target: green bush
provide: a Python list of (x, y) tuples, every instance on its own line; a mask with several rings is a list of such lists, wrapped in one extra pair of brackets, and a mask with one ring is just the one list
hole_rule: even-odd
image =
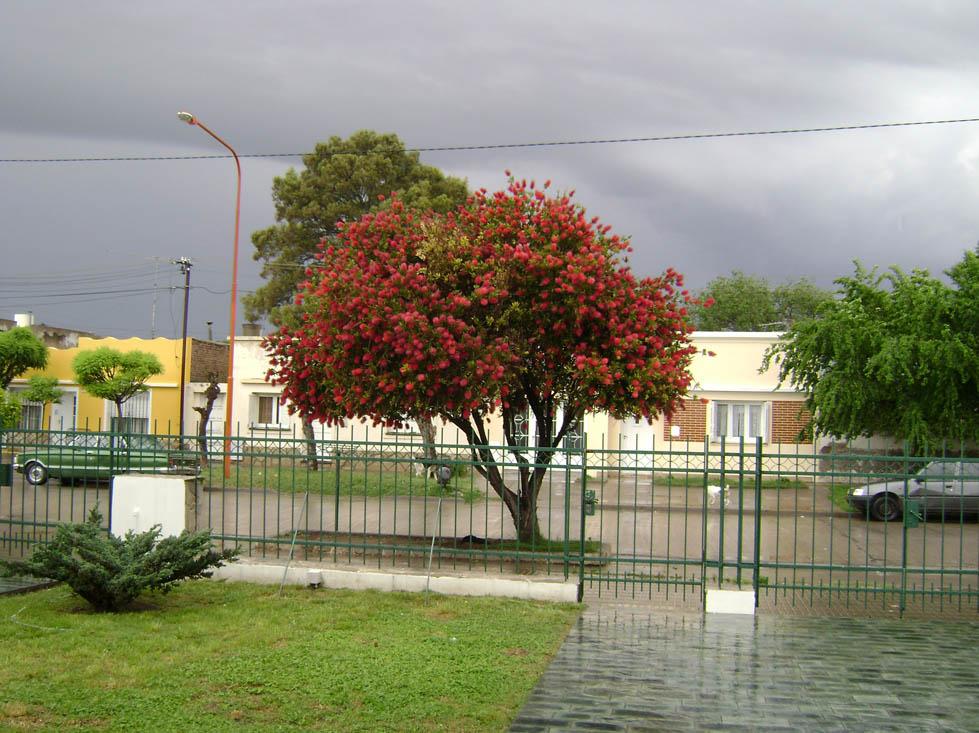
[(184, 580), (211, 576), (210, 570), (237, 559), (238, 549), (217, 551), (212, 548), (210, 530), (191, 533), (186, 531), (178, 536), (160, 539), (161, 529), (159, 524), (142, 533), (127, 532), (124, 537), (114, 536), (101, 530), (101, 514), (94, 507), (85, 523), (60, 525), (50, 543), (37, 546), (29, 559), (21, 561), (0, 561), (0, 575), (23, 575), (65, 582), (74, 592), (100, 611), (117, 611), (129, 606), (143, 591), (159, 591), (165, 593)]

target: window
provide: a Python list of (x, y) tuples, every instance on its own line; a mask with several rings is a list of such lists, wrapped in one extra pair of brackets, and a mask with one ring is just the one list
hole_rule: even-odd
[(274, 394), (257, 394), (252, 396), (251, 405), (251, 423), (252, 427), (259, 427), (263, 428), (280, 427), (280, 411), (279, 396)]
[(746, 440), (761, 437), (765, 439), (767, 435), (767, 412), (765, 403), (713, 402), (712, 438), (718, 442), (723, 438), (738, 440), (742, 437)]
[(110, 412), (110, 430), (114, 432), (149, 434), (150, 418), (150, 393), (146, 391), (137, 394), (122, 404), (122, 419), (116, 415), (115, 403), (107, 402), (107, 408)]
[(21, 406), (21, 419), (19, 425), (19, 429), (24, 430), (40, 430), (42, 427), (44, 405), (39, 402), (22, 401)]
[(43, 420), (44, 404), (39, 402), (34, 402), (24, 399), (23, 394), (26, 390), (16, 387), (10, 387), (9, 392), (19, 395), (21, 402), (21, 415), (18, 429), (23, 430), (40, 430), (43, 426)]

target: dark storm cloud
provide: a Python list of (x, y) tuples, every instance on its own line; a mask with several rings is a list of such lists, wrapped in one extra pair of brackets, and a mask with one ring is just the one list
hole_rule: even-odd
[[(426, 146), (661, 135), (978, 116), (979, 66), (974, 49), (979, 9), (973, 2), (919, 3), (876, 2), (602, 3), (368, 3), (361, 2), (67, 3), (37, 0), (5, 3), (0, 38), (0, 95), (7, 101), (0, 119), (0, 158), (222, 153), (213, 140), (174, 119), (177, 109), (190, 109), (243, 152), (305, 152), (319, 140), (365, 128), (397, 132), (409, 145)], [(634, 242), (633, 267), (646, 275), (674, 265), (694, 288), (736, 268), (778, 280), (807, 276), (824, 285), (852, 270), (851, 260), (943, 270), (979, 237), (976, 199), (979, 168), (979, 124), (789, 136), (425, 154), (422, 159), (488, 189), (505, 185), (503, 169), (577, 190), (578, 200)], [(82, 265), (113, 272), (137, 266), (183, 255), (194, 257), (191, 331), (203, 336), (205, 320), (215, 320), (215, 336), (227, 331), (234, 168), (228, 160), (41, 165), (0, 164), (0, 214), (4, 223), (4, 276), (30, 277), (45, 271), (77, 273)], [(68, 283), (0, 293), (0, 316), (32, 309), (45, 321), (117, 335), (149, 335), (153, 295), (60, 304), (55, 291), (72, 289)], [(299, 159), (244, 160), (240, 289), (260, 285), (248, 234), (272, 222), (271, 180)], [(163, 267), (158, 281), (156, 332), (175, 326), (169, 312), (180, 304), (174, 267)]]

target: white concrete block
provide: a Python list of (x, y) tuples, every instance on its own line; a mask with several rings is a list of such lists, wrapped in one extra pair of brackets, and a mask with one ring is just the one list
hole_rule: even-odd
[[(263, 564), (246, 560), (221, 567), (214, 571), (213, 578), (276, 585), (282, 582), (285, 570), (285, 583), (289, 585), (306, 585), (311, 570), (318, 570), (323, 588), (411, 592), (424, 592), (429, 579), (423, 574), (369, 570), (351, 570), (331, 568), (313, 568), (309, 565), (290, 566), (287, 572), (282, 565)], [(483, 596), (497, 596), (556, 602), (574, 603), (577, 599), (577, 587), (574, 582), (559, 580), (521, 580), (476, 576), (440, 576), (432, 575), (429, 588), (432, 592), (448, 595)]]
[(110, 532), (114, 535), (124, 535), (127, 531), (144, 532), (157, 524), (161, 525), (162, 536), (178, 535), (186, 529), (192, 529), (188, 524), (188, 516), (193, 517), (193, 510), (196, 499), (196, 482), (194, 478), (160, 475), (124, 474), (113, 477), (111, 493), (111, 513)]
[(706, 613), (720, 613), (753, 615), (755, 611), (755, 597), (753, 591), (746, 591), (707, 589), (706, 594)]

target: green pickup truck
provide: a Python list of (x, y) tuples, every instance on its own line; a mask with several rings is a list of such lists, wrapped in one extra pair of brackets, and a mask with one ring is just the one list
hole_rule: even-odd
[(190, 475), (199, 475), (201, 470), (198, 452), (169, 448), (164, 440), (152, 435), (91, 433), (72, 435), (59, 444), (40, 446), (16, 455), (14, 459), (14, 470), (24, 475), (30, 485), (43, 485), (51, 478), (57, 478), (64, 484), (86, 481), (107, 481), (114, 475), (125, 473), (164, 473)]

